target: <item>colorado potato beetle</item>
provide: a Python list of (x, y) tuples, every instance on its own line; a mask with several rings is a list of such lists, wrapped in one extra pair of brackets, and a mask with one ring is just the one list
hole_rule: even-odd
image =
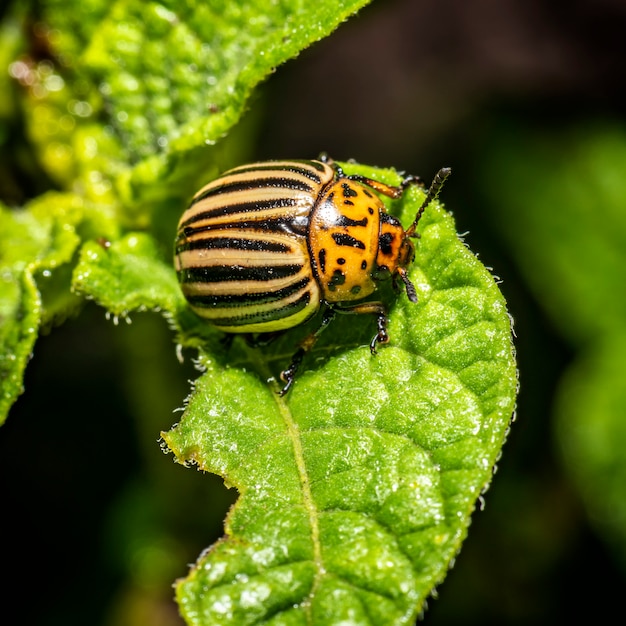
[(406, 274), (415, 254), (412, 239), (417, 237), (416, 227), (425, 209), (437, 196), (451, 169), (443, 168), (436, 174), (412, 224), (405, 230), (398, 219), (388, 214), (379, 194), (398, 199), (410, 185), (423, 185), (418, 177), (408, 176), (396, 187), (358, 175), (344, 175), (341, 167), (323, 155), (319, 160), (270, 161), (235, 167), (199, 190), (180, 219), (175, 246), (175, 268), (184, 295), (196, 313), (224, 332), (246, 334), (250, 340), (268, 340), (289, 329), (306, 322), (321, 310), (318, 326), (299, 346), (281, 377), (285, 385), (279, 393), (283, 396), (292, 385), (303, 358), (337, 313), (370, 314), (377, 319), (377, 331), (370, 343), (370, 350), (375, 355), (377, 344), (389, 342), (387, 310), (381, 301), (363, 300), (375, 292), (380, 281), (392, 279), (394, 286), (401, 280), (410, 301), (417, 302), (416, 290)]

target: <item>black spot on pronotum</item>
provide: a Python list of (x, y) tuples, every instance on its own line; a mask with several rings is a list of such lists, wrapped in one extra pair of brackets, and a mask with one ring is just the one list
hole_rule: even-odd
[[(367, 216), (359, 220), (355, 220), (344, 215), (342, 215), (336, 220), (335, 225), (345, 227), (363, 227), (367, 226), (368, 222)], [(345, 201), (345, 203), (349, 203), (349, 201)]]
[(394, 239), (394, 235), (390, 233), (383, 233), (379, 238), (379, 248), (380, 252), (384, 255), (390, 255), (392, 252), (392, 244)]
[(340, 246), (345, 246), (352, 247), (364, 250), (366, 246), (363, 242), (349, 235), (342, 233), (333, 233), (332, 237), (336, 244)]
[(373, 215), (375, 211), (374, 210), (373, 208), (369, 207), (368, 208), (368, 213), (371, 215)]
[(364, 259), (361, 263), (361, 269), (364, 270), (367, 268), (367, 261), (365, 260)]
[(371, 274), (375, 280), (384, 280), (388, 279), (391, 275), (389, 269), (386, 265), (377, 265), (373, 270)]
[(336, 269), (333, 274), (328, 284), (328, 289), (331, 291), (335, 291), (337, 287), (344, 284), (346, 280), (345, 274), (340, 270)]
[(351, 294), (356, 295), (361, 292), (361, 286), (359, 285), (354, 285), (350, 290)]
[(323, 248), (319, 251), (318, 256), (319, 263), (320, 269), (322, 274), (325, 273), (326, 261), (326, 249)]
[(346, 263), (346, 259), (342, 257), (341, 257), (337, 259), (337, 263), (340, 265), (344, 265)]
[(358, 195), (358, 192), (353, 189), (349, 184), (350, 183), (343, 182), (342, 185), (343, 194), (344, 198), (355, 197)]

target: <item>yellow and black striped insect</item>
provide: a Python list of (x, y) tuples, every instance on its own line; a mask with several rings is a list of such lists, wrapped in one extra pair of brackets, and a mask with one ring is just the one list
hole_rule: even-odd
[(417, 302), (416, 290), (407, 275), (407, 268), (413, 260), (417, 224), (424, 210), (436, 197), (451, 170), (443, 167), (436, 175), (412, 224), (405, 230), (399, 221), (388, 213), (377, 193), (392, 198), (399, 198), (409, 186), (423, 183), (416, 177), (408, 176), (397, 188), (359, 175), (346, 176), (338, 165), (324, 156), (317, 160), (269, 161), (234, 168), (201, 189), (180, 219), (175, 247), (175, 266), (183, 293), (196, 313), (226, 333), (245, 333), (250, 340), (264, 341), (305, 322), (321, 310), (319, 325), (299, 346), (281, 377), (285, 384), (279, 394), (284, 395), (291, 386), (303, 358), (337, 313), (370, 314), (377, 319), (377, 331), (370, 343), (371, 352), (376, 353), (376, 344), (388, 342), (386, 308), (380, 301), (363, 300), (376, 291), (379, 281), (392, 279), (394, 286), (401, 280), (411, 301)]

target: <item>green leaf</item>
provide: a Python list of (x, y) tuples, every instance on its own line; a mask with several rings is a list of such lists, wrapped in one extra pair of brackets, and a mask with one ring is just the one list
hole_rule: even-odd
[(111, 193), (116, 193), (124, 206), (131, 228), (145, 228), (164, 201), (187, 198), (201, 182), (232, 161), (233, 145), (222, 140), (240, 120), (254, 88), (281, 64), (334, 30), (345, 19), (366, 4), (369, 0), (348, 0), (307, 3), (297, 0), (277, 3), (270, 0), (243, 2), (215, 0), (203, 3), (165, 1), (157, 2), (118, 0), (112, 4), (97, 0), (69, 5), (58, 0), (45, 0), (42, 4), (44, 22), (37, 27), (57, 57), (27, 64), (28, 97), (24, 100), (30, 132), (39, 146), (45, 168), (56, 182), (68, 186), (74, 176), (89, 199), (111, 202)]
[[(175, 2), (171, 0), (144, 2), (120, 0), (106, 6), (95, 0), (92, 12), (79, 8), (73, 16), (64, 3), (48, 0), (45, 13), (52, 24), (57, 21), (65, 27), (56, 39), (62, 53), (71, 59), (80, 76), (93, 76), (91, 84), (98, 85), (109, 120), (106, 130), (113, 129), (113, 138), (96, 131), (94, 141), (104, 142), (104, 153), (111, 156), (103, 172), (113, 175), (118, 192), (128, 209), (150, 211), (149, 198), (161, 198), (188, 192), (186, 178), (198, 182), (198, 159), (207, 161), (207, 149), (224, 137), (240, 119), (253, 89), (279, 65), (328, 34), (350, 15), (366, 4), (368, 0), (325, 0), (311, 4), (296, 0), (278, 3), (267, 0), (244, 2), (214, 0), (206, 3)], [(118, 167), (116, 144), (121, 146), (130, 159), (124, 172)], [(86, 168), (94, 175), (90, 165), (96, 152), (87, 152)], [(73, 58), (85, 40), (91, 42), (80, 57)], [(208, 170), (220, 157), (221, 149), (205, 165)], [(94, 111), (100, 107), (93, 103)]]
[(626, 369), (626, 336), (623, 332), (611, 334), (610, 339), (600, 342), (577, 360), (564, 377), (558, 393), (556, 407), (558, 440), (568, 470), (578, 488), (593, 525), (613, 548), (612, 552), (620, 561), (622, 567), (626, 568), (626, 459), (624, 453), (626, 446), (626, 387), (623, 382)]
[[(253, 88), (277, 66), (335, 28), (342, 20), (365, 4), (366, 0), (305, 4), (300, 1), (243, 3), (228, 2), (186, 3), (89, 0), (84, 3), (43, 0), (35, 19), (22, 8), (16, 8), (10, 25), (0, 33), (0, 39), (10, 44), (5, 57), (26, 125), (26, 132), (52, 182), (77, 194), (84, 216), (72, 223), (54, 218), (56, 232), (88, 242), (80, 257), (84, 267), (72, 275), (72, 263), (63, 261), (48, 277), (45, 264), (28, 266), (28, 256), (19, 257), (23, 263), (6, 269), (7, 286), (3, 296), (3, 334), (8, 362), (5, 378), (22, 373), (33, 344), (19, 338), (26, 319), (33, 327), (61, 318), (77, 305), (77, 298), (70, 290), (72, 279), (76, 292), (95, 298), (117, 316), (136, 308), (162, 308), (172, 314), (180, 308), (181, 298), (170, 273), (163, 283), (168, 293), (146, 284), (133, 295), (131, 279), (140, 282), (142, 252), (137, 255), (129, 248), (133, 234), (111, 250), (109, 261), (117, 259), (116, 276), (127, 275), (117, 292), (98, 282), (98, 263), (89, 265), (88, 253), (105, 262), (103, 242), (115, 242), (123, 230), (149, 230), (154, 239), (169, 246), (178, 211), (202, 179), (217, 174), (219, 162), (230, 162), (242, 152), (241, 138), (207, 149), (225, 136), (239, 120)], [(175, 315), (179, 330), (202, 341), (208, 334), (188, 308)], [(29, 33), (43, 53), (29, 52), (27, 37), (21, 37), (22, 29)], [(34, 295), (34, 278), (43, 301), (39, 313)], [(156, 280), (163, 279), (162, 260), (154, 264)], [(8, 398), (17, 397), (16, 384), (5, 388)], [(21, 307), (25, 305), (32, 316), (26, 316)], [(13, 116), (13, 108), (0, 114)], [(73, 238), (73, 252), (80, 242)], [(238, 125), (243, 136), (247, 127)], [(159, 259), (168, 257), (159, 250)]]
[[(464, 537), (477, 499), (488, 484), (514, 408), (516, 373), (506, 306), (491, 276), (456, 236), (452, 219), (440, 206), (432, 205), (420, 221), (417, 258), (410, 272), (420, 299), (416, 306), (402, 296), (394, 304), (389, 331), (392, 342), (372, 358), (367, 345), (373, 331), (371, 320), (340, 319), (330, 327), (307, 361), (291, 392), (284, 399), (277, 395), (276, 373), (287, 364), (299, 328), (276, 346), (255, 350), (236, 340), (230, 355), (207, 346), (201, 362), (207, 371), (198, 379), (181, 422), (162, 436), (179, 461), (218, 474), (241, 495), (227, 518), (225, 538), (202, 555), (188, 577), (179, 583), (176, 597), (189, 624), (331, 624), (412, 624), (431, 591), (443, 578)], [(413, 188), (403, 202), (403, 223), (410, 223), (424, 194)], [(345, 165), (346, 171), (362, 173), (397, 185), (396, 173)]]
[(112, 113), (112, 124), (130, 152), (138, 159), (160, 153), (170, 146), (175, 150), (192, 148), (218, 141), (241, 116), (244, 105), (253, 87), (265, 78), (277, 66), (332, 31), (336, 26), (365, 4), (368, 0), (323, 0), (312, 4), (297, 0), (279, 3), (262, 0), (243, 2), (216, 0), (203, 3), (184, 3), (167, 0), (145, 3), (117, 0), (98, 28), (85, 55), (85, 61), (103, 81), (102, 90)]
[(128, 320), (131, 312), (151, 310), (161, 312), (169, 319), (175, 322), (175, 328), (185, 332), (187, 337), (196, 336), (196, 341), (189, 340), (189, 345), (194, 345), (215, 333), (190, 311), (178, 285), (169, 254), (165, 257), (154, 238), (146, 233), (137, 232), (128, 234), (113, 242), (88, 242), (82, 247), (78, 263), (73, 271), (72, 288), (76, 293), (95, 301), (113, 315), (115, 322), (120, 318)]
[(13, 403), (23, 391), (22, 383), (23, 373), (30, 356), (36, 338), (40, 320), (41, 301), (31, 274), (13, 272), (3, 265), (0, 284), (0, 424), (4, 423), (9, 410)]
[(78, 243), (75, 226), (81, 215), (81, 203), (72, 195), (49, 194), (32, 202), (27, 209), (12, 211), (0, 206), (0, 425), (4, 421), (11, 405), (22, 391), (22, 377), (40, 327), (68, 314), (76, 307), (76, 300), (68, 294), (69, 288), (59, 288), (58, 280), (71, 260)]
[(171, 265), (164, 262), (152, 237), (144, 233), (131, 233), (114, 242), (88, 242), (82, 247), (79, 262), (74, 271), (73, 288), (86, 297), (96, 301), (114, 315), (124, 317), (132, 310), (146, 310), (163, 309), (173, 312), (181, 306), (182, 300)]

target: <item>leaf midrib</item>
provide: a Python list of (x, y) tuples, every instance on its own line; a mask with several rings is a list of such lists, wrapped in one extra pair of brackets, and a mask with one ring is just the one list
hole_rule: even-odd
[[(295, 461), (302, 493), (304, 506), (308, 515), (311, 531), (311, 539), (313, 547), (313, 561), (315, 569), (315, 576), (309, 596), (313, 597), (322, 577), (325, 573), (321, 549), (319, 521), (319, 513), (315, 505), (312, 493), (310, 478), (306, 466), (299, 428), (284, 397), (279, 395), (280, 387), (278, 381), (272, 377), (267, 360), (263, 358), (259, 350), (246, 346), (249, 360), (253, 361), (264, 378), (272, 381), (270, 386), (279, 412), (287, 430), (287, 435), (292, 444)], [(307, 608), (308, 612), (307, 621), (312, 624), (312, 618), (310, 612), (311, 602)]]
[[(276, 388), (275, 399), (282, 418), (286, 426), (288, 437), (292, 443), (294, 455), (303, 497), (304, 506), (309, 518), (311, 531), (311, 539), (313, 546), (313, 560), (315, 568), (315, 576), (310, 595), (314, 596), (320, 580), (325, 571), (322, 559), (318, 512), (313, 499), (310, 480), (306, 466), (299, 429), (288, 406), (283, 397), (279, 396)], [(309, 622), (311, 617), (309, 613)]]

